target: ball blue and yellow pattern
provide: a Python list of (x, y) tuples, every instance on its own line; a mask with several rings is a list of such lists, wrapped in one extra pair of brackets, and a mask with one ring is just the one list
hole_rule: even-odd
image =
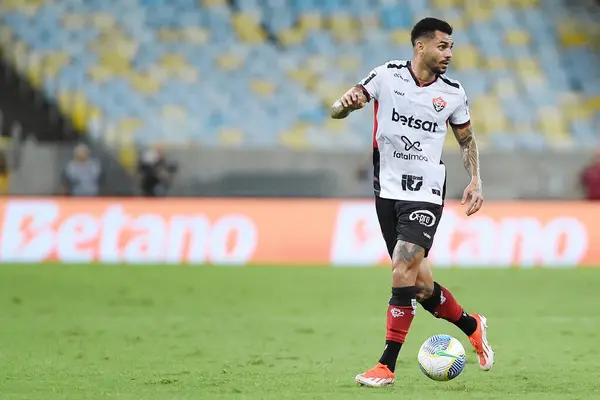
[(466, 364), (466, 357), (464, 348), (460, 342), (455, 338), (449, 335), (444, 334), (440, 334), (428, 338), (421, 346), (418, 353), (418, 361), (420, 368), (425, 375), (430, 378), (437, 381), (447, 381), (456, 378), (463, 370)]

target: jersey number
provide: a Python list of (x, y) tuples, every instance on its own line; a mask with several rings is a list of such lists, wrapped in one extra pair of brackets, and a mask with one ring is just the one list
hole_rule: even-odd
[(411, 191), (415, 192), (420, 190), (423, 184), (423, 177), (419, 176), (409, 175), (403, 174), (402, 177), (402, 189), (405, 191)]

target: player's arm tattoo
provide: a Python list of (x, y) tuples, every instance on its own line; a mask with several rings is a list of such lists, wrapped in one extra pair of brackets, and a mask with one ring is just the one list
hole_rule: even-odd
[(471, 125), (460, 128), (453, 128), (454, 134), (460, 146), (462, 156), (465, 169), (468, 171), (471, 176), (472, 182), (480, 182), (479, 156), (478, 147)]
[[(331, 118), (336, 119), (341, 119), (345, 118), (353, 111), (362, 107), (366, 103), (362, 103), (359, 96), (366, 97), (368, 103), (368, 92), (363, 88), (358, 86), (354, 86), (347, 91), (343, 96), (334, 103), (331, 109)], [(357, 101), (353, 99), (357, 96), (361, 105), (351, 104)], [(343, 102), (344, 102), (348, 105), (344, 106)]]
[(331, 111), (331, 117), (334, 119), (341, 119), (345, 118), (349, 115), (352, 110), (346, 108), (342, 105), (341, 101), (337, 100), (333, 105)]

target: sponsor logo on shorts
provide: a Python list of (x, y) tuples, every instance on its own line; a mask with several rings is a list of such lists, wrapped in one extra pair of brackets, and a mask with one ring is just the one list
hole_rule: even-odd
[(412, 212), (409, 216), (409, 221), (416, 221), (423, 226), (430, 227), (434, 226), (436, 219), (435, 215), (431, 211), (425, 210), (419, 210)]

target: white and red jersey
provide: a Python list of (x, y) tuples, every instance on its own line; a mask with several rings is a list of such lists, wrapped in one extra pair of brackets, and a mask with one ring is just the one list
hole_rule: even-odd
[(471, 121), (466, 93), (458, 81), (452, 80), (443, 75), (439, 75), (430, 83), (420, 84), (414, 74), (409, 61), (393, 60), (377, 67), (364, 79), (358, 84), (369, 100), (373, 99), (375, 116), (373, 137), (374, 155), (374, 186), (375, 194), (383, 198), (401, 200), (429, 202), (442, 205), (445, 187), (446, 169), (441, 159), (448, 123), (455, 127), (467, 126)]

